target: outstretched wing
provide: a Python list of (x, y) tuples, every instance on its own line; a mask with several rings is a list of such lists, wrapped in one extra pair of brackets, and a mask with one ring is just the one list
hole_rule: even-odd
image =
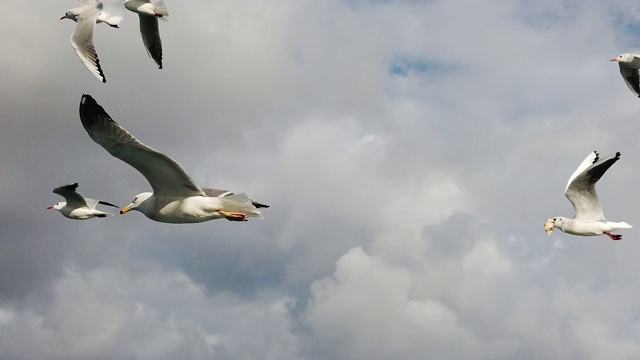
[(85, 198), (85, 200), (89, 208), (94, 209), (96, 209), (96, 207), (98, 204), (105, 205), (117, 208), (119, 208), (118, 206), (101, 200), (98, 200), (89, 198)]
[(203, 191), (196, 185), (181, 165), (171, 158), (143, 144), (113, 120), (97, 102), (89, 95), (83, 95), (79, 110), (82, 123), (89, 136), (112, 155), (132, 166), (144, 176), (150, 184), (155, 194), (161, 196), (177, 196), (184, 197), (205, 195)]
[(202, 188), (206, 196), (211, 197), (219, 197), (219, 198), (231, 195), (234, 195), (234, 193), (230, 191), (212, 188)]
[(620, 72), (626, 84), (631, 91), (638, 97), (640, 97), (640, 70), (630, 67), (623, 63), (619, 63)]
[(100, 7), (90, 6), (83, 6), (83, 10), (77, 17), (77, 24), (75, 29), (71, 36), (71, 43), (77, 55), (91, 73), (104, 83), (106, 79), (100, 65), (93, 41), (93, 34), (96, 21), (100, 13)]
[(76, 188), (78, 187), (78, 183), (73, 183), (75, 184), (70, 184), (54, 188), (53, 192), (64, 197), (68, 206), (75, 208), (85, 207), (87, 204), (83, 196), (76, 192)]
[(586, 221), (606, 221), (595, 188), (596, 184), (607, 170), (621, 157), (619, 151), (614, 155), (609, 156), (603, 159), (600, 159), (597, 152), (592, 152), (583, 162), (572, 176), (569, 181), (565, 194), (572, 204), (575, 211), (575, 218)]
[(162, 44), (159, 31), (158, 20), (157, 18), (152, 16), (139, 14), (140, 28), (141, 36), (146, 50), (148, 54), (156, 63), (161, 70), (162, 68)]

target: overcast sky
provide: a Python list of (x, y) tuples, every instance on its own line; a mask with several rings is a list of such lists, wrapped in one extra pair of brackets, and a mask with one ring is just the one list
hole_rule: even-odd
[[(165, 67), (159, 71), (143, 48), (136, 17), (117, 2), (111, 6), (125, 17), (120, 29), (96, 25), (95, 44), (108, 83), (102, 84), (79, 62), (68, 39), (76, 24), (57, 20), (77, 1), (0, 1), (0, 122), (0, 359), (623, 359), (640, 358), (640, 235), (640, 186), (640, 101), (628, 90), (611, 58), (640, 48), (640, 6), (630, 1), (461, 1), (268, 0), (166, 1), (171, 21), (160, 23)], [(80, 194), (124, 206), (137, 194), (151, 188), (136, 170), (110, 155), (87, 136), (77, 113), (82, 93), (92, 95), (114, 119), (143, 142), (179, 161), (199, 185), (247, 192), (254, 200), (271, 205), (261, 220), (176, 225), (153, 222), (138, 212), (75, 222), (45, 208), (61, 200), (51, 189), (78, 181)], [(568, 177), (593, 149), (607, 155), (621, 150), (622, 156), (597, 185), (607, 218), (638, 226), (621, 232), (625, 240), (614, 242), (607, 237), (576, 237), (557, 231), (549, 238), (542, 228), (549, 216), (573, 216), (573, 209), (563, 193)]]

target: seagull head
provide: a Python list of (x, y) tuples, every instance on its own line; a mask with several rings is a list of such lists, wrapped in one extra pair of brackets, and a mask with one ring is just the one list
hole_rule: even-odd
[(558, 228), (562, 230), (563, 222), (565, 218), (561, 217), (556, 217), (548, 219), (544, 226), (546, 232), (549, 236), (553, 233), (554, 229), (554, 228)]
[(67, 18), (77, 22), (77, 14), (72, 13), (71, 11), (67, 11), (64, 16), (61, 17), (60, 20), (67, 19)]
[(50, 210), (52, 209), (59, 210), (65, 206), (66, 204), (66, 202), (59, 202), (54, 205), (46, 208)]
[(150, 192), (146, 192), (137, 195), (133, 198), (131, 203), (123, 208), (121, 209), (120, 214), (124, 214), (131, 210), (136, 210), (141, 211), (137, 208), (142, 204), (149, 198), (154, 194)]
[(634, 58), (632, 54), (628, 54), (622, 54), (610, 60), (611, 61), (613, 61), (621, 63), (628, 63), (632, 62), (633, 58)]

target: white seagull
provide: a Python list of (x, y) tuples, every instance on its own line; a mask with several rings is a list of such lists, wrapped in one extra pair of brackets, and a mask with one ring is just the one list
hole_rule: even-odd
[(149, 56), (153, 59), (160, 69), (162, 69), (162, 44), (159, 31), (158, 22), (158, 18), (165, 20), (169, 15), (166, 7), (163, 1), (159, 0), (122, 0), (125, 8), (139, 15), (140, 27), (141, 36), (146, 50)]
[(610, 60), (614, 62), (618, 62), (619, 66), (620, 72), (626, 84), (630, 90), (634, 93), (636, 97), (640, 97), (640, 54), (632, 54), (628, 53), (626, 54), (622, 54), (617, 57)]
[(607, 235), (613, 240), (621, 240), (623, 236), (610, 233), (615, 230), (633, 228), (627, 222), (612, 222), (606, 221), (594, 186), (603, 175), (620, 157), (620, 151), (601, 160), (598, 153), (595, 151), (588, 155), (569, 179), (565, 192), (567, 197), (573, 205), (575, 212), (575, 218), (556, 217), (549, 219), (545, 225), (545, 230), (549, 236), (555, 227), (566, 233), (584, 236)]
[(151, 220), (169, 223), (194, 223), (223, 218), (232, 221), (247, 221), (248, 217), (263, 218), (257, 207), (269, 207), (252, 201), (245, 193), (237, 194), (222, 190), (203, 189), (196, 185), (181, 165), (171, 158), (143, 144), (113, 120), (97, 102), (89, 95), (82, 95), (79, 111), (82, 123), (89, 136), (112, 155), (130, 165), (140, 172), (151, 185), (153, 192), (144, 192), (135, 196), (130, 204), (123, 208), (119, 213), (123, 214), (131, 210), (138, 210)]
[(106, 79), (100, 65), (93, 41), (93, 36), (94, 28), (96, 23), (103, 22), (117, 29), (122, 17), (111, 15), (102, 11), (103, 5), (99, 0), (83, 0), (82, 6), (68, 10), (59, 20), (70, 19), (78, 23), (71, 37), (71, 43), (77, 55), (91, 73), (104, 83)]
[(53, 192), (62, 196), (65, 198), (66, 202), (59, 202), (54, 205), (47, 208), (58, 210), (67, 218), (78, 220), (84, 220), (96, 217), (102, 218), (113, 214), (96, 210), (96, 206), (99, 204), (115, 207), (117, 208), (117, 206), (104, 201), (85, 198), (76, 191), (78, 183), (61, 186), (54, 189)]

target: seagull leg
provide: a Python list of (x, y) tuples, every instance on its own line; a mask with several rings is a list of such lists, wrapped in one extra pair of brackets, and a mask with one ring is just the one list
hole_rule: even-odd
[(219, 213), (224, 216), (227, 220), (232, 221), (248, 221), (246, 214), (241, 213), (233, 212), (218, 210), (218, 214)]
[(605, 234), (611, 238), (613, 240), (620, 240), (622, 239), (622, 235), (614, 234), (612, 234), (608, 232), (604, 232), (604, 234)]

